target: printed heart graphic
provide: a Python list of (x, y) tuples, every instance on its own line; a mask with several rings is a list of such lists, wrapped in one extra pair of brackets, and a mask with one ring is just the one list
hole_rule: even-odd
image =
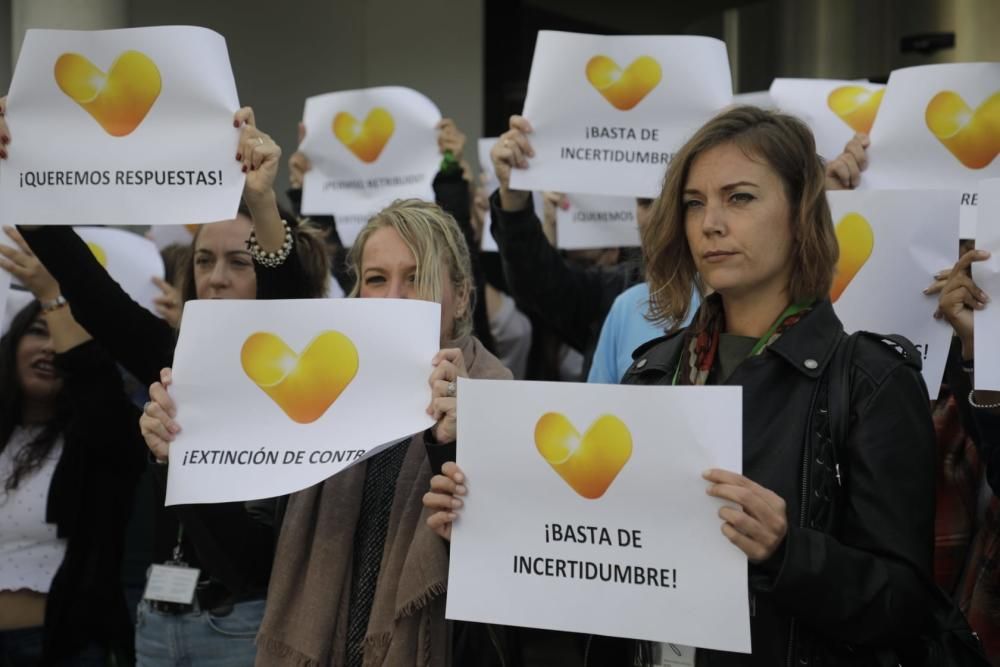
[(856, 132), (869, 134), (884, 94), (884, 89), (870, 90), (861, 86), (843, 86), (832, 90), (827, 99), (828, 108)]
[(379, 156), (394, 132), (394, 120), (392, 116), (385, 108), (377, 107), (371, 110), (362, 124), (349, 112), (340, 112), (336, 114), (333, 123), (333, 133), (344, 145), (362, 161), (368, 163), (374, 162)]
[(966, 167), (972, 169), (982, 169), (992, 162), (1000, 150), (1000, 91), (996, 92), (974, 110), (970, 108), (960, 95), (951, 91), (943, 91), (933, 97), (926, 108), (925, 119), (928, 128), (943, 145)]
[(241, 350), (241, 362), (244, 372), (259, 387), (295, 422), (305, 424), (315, 421), (333, 404), (358, 373), (359, 360), (356, 347), (346, 335), (329, 329), (319, 334), (307, 345), (299, 356), (277, 335), (264, 332), (255, 333), (248, 337)]
[(101, 266), (106, 268), (107, 264), (107, 255), (103, 248), (98, 244), (91, 242), (87, 242), (87, 245)]
[(590, 59), (586, 66), (586, 76), (591, 85), (607, 99), (615, 108), (625, 111), (632, 109), (650, 92), (659, 84), (662, 74), (661, 68), (657, 61), (648, 56), (639, 56), (623, 71), (612, 58), (603, 55), (599, 55)]
[(861, 215), (857, 213), (849, 213), (840, 220), (836, 227), (836, 235), (840, 250), (831, 295), (831, 301), (835, 303), (870, 257), (874, 246), (874, 234), (868, 221)]
[(117, 57), (106, 74), (85, 57), (75, 53), (66, 53), (60, 56), (56, 62), (54, 72), (58, 87), (92, 116), (108, 134), (118, 137), (126, 136), (135, 130), (144, 119), (161, 92), (161, 77), (156, 64), (147, 56), (137, 51), (124, 51)]
[(626, 425), (617, 417), (610, 415), (602, 415), (592, 423), (582, 437), (569, 420), (560, 413), (551, 412), (543, 415), (538, 421), (535, 428), (535, 441), (538, 452), (570, 487), (584, 498), (597, 499), (605, 493), (630, 458), (632, 451), (632, 437)]

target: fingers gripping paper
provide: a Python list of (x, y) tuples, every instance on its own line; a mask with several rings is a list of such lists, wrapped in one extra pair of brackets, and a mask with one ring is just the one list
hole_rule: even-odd
[(714, 467), (742, 470), (741, 389), (736, 387), (637, 387), (567, 383), (459, 380), (458, 462), (468, 478), (468, 494), (452, 535), (447, 618), (642, 639), (741, 652), (750, 652), (746, 557), (721, 534), (718, 513), (721, 502), (706, 495), (702, 471)]
[(245, 179), (234, 157), (239, 136), (231, 121), (239, 103), (224, 38), (208, 29), (190, 27), (154, 27), (103, 31), (28, 30), (9, 91), (7, 118), (13, 139), (8, 160), (0, 161), (0, 217), (23, 224), (190, 224), (234, 218)]
[(535, 130), (529, 137), (535, 152), (528, 169), (514, 169), (510, 186), (523, 190), (542, 190), (637, 197), (656, 197), (671, 157), (695, 130), (732, 101), (732, 89), (728, 59), (723, 42), (707, 37), (677, 36), (603, 36), (544, 31), (538, 35), (523, 113)]
[(393, 299), (321, 299), (285, 301), (190, 301), (186, 307), (176, 353), (172, 393), (182, 431), (171, 446), (167, 504), (222, 502), (271, 497), (304, 489), (377, 452), (382, 446), (428, 428), (433, 422), (425, 412), (431, 396), (427, 384), (439, 340), (440, 306), (431, 302)]

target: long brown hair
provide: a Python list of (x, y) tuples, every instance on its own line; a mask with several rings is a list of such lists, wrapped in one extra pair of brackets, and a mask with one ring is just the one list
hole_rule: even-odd
[(683, 203), (683, 193), (692, 163), (702, 154), (719, 145), (731, 143), (740, 148), (747, 157), (768, 164), (782, 180), (791, 213), (792, 245), (788, 291), (793, 303), (829, 296), (839, 252), (831, 215), (825, 194), (825, 171), (821, 158), (817, 155), (813, 135), (806, 125), (796, 117), (751, 106), (738, 106), (721, 113), (699, 129), (674, 157), (666, 173), (661, 194), (653, 204), (649, 222), (642, 231), (642, 243), (650, 294), (650, 320), (677, 328), (687, 317), (694, 288), (704, 297), (706, 287), (701, 281), (687, 240)]

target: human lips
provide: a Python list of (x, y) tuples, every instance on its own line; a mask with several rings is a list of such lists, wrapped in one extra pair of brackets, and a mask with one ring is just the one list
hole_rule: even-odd
[(716, 263), (724, 261), (729, 258), (735, 256), (737, 253), (733, 251), (719, 250), (711, 250), (703, 253), (702, 257), (705, 262)]
[(55, 379), (59, 377), (59, 374), (51, 359), (43, 358), (32, 363), (31, 366), (32, 370), (38, 375), (47, 379)]

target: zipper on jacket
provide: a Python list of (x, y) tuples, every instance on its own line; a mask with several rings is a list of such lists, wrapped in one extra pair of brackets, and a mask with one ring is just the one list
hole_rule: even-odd
[[(810, 418), (810, 429), (807, 433), (801, 471), (801, 487), (799, 520), (798, 527), (805, 529), (808, 509), (808, 490), (811, 458), (813, 454), (811, 444), (815, 429), (814, 419)], [(790, 624), (786, 667), (793, 667), (795, 642), (797, 625), (796, 618), (792, 617)], [(815, 416), (816, 408), (816, 396), (814, 392), (810, 414)], [(830, 415), (826, 414), (828, 420)]]
[(500, 661), (501, 667), (506, 667), (506, 663), (503, 652), (495, 635), (492, 625), (487, 624), (486, 627), (491, 641), (496, 651)]

